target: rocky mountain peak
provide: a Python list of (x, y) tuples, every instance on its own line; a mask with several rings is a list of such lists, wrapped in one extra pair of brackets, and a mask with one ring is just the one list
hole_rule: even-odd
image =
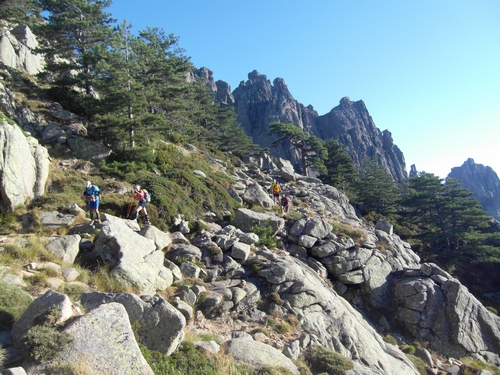
[(500, 221), (500, 180), (495, 172), (491, 167), (480, 164), (476, 164), (472, 158), (469, 158), (459, 167), (452, 168), (452, 169), (448, 176), (457, 180), (466, 188), (470, 190), (474, 193), (475, 198), (479, 200), (484, 210), (496, 219)]
[[(242, 81), (232, 94), (232, 99), (228, 92), (228, 86), (217, 85), (217, 96), (221, 105), (233, 105), (237, 114), (237, 120), (255, 143), (265, 148), (270, 148), (271, 144), (275, 138), (269, 135), (269, 123), (274, 122), (291, 123), (302, 129), (306, 134), (313, 135), (325, 140), (334, 138), (344, 145), (355, 166), (359, 167), (365, 158), (375, 158), (383, 166), (395, 181), (402, 182), (407, 176), (406, 167), (403, 154), (395, 144), (389, 131), (381, 132), (375, 125), (363, 101), (352, 101), (346, 96), (341, 99), (338, 106), (332, 109), (328, 114), (321, 116), (314, 109), (312, 105), (305, 106), (294, 99), (283, 78), (275, 78), (272, 83), (265, 75), (254, 70), (248, 74), (248, 81)], [(271, 155), (290, 160), (297, 170), (300, 162), (297, 152), (288, 145), (283, 144), (278, 147), (271, 148)]]

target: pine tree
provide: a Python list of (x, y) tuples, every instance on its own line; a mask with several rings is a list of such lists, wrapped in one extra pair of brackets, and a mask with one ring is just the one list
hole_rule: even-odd
[(344, 148), (339, 142), (332, 138), (327, 140), (325, 144), (327, 155), (324, 162), (326, 168), (326, 172), (320, 176), (323, 182), (329, 184), (346, 192), (356, 180), (358, 175), (358, 173), (355, 168), (350, 157), (347, 153)]
[(353, 202), (357, 205), (363, 206), (363, 212), (367, 213), (371, 211), (375, 211), (384, 215), (394, 211), (396, 200), (399, 194), (399, 187), (393, 180), (390, 174), (381, 165), (377, 163), (376, 158), (364, 159), (361, 164), (358, 179), (353, 183), (353, 187), (356, 196)]
[(402, 207), (401, 216), (417, 227), (414, 237), (422, 242), (425, 248), (432, 253), (451, 252), (457, 254), (474, 253), (479, 254), (487, 249), (485, 241), (493, 237), (498, 237), (498, 233), (489, 233), (491, 219), (482, 208), (477, 200), (472, 197), (473, 193), (467, 189), (463, 188), (458, 181), (449, 178), (444, 180), (430, 173), (420, 172), (418, 175), (407, 179), (408, 191), (403, 195), (400, 203)]
[[(41, 52), (45, 53), (47, 65), (41, 76), (51, 81), (56, 88), (52, 92), (58, 100), (66, 100), (71, 108), (85, 114), (86, 108), (90, 107), (97, 95), (95, 88), (95, 82), (97, 78), (96, 69), (98, 63), (105, 53), (109, 45), (113, 33), (111, 25), (114, 21), (109, 13), (105, 13), (104, 9), (111, 4), (111, 0), (38, 0), (41, 7), (48, 14), (45, 18), (47, 22), (36, 29), (43, 36)], [(68, 95), (73, 101), (67, 100)]]
[(322, 141), (318, 137), (306, 135), (302, 129), (292, 124), (287, 124), (278, 122), (274, 122), (268, 125), (270, 130), (269, 134), (277, 136), (277, 139), (271, 145), (276, 146), (285, 141), (286, 141), (299, 151), (301, 162), (301, 170), (303, 174), (307, 176), (307, 171), (308, 167), (313, 167), (321, 172), (325, 172), (323, 161), (326, 156), (326, 150)]

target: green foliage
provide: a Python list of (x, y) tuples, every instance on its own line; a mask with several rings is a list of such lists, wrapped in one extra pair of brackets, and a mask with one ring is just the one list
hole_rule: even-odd
[(282, 306), (284, 302), (278, 292), (272, 292), (268, 294), (268, 299), (270, 303), (274, 303), (280, 306)]
[(289, 323), (285, 321), (281, 321), (281, 322), (276, 325), (275, 324), (274, 330), (279, 334), (287, 334), (291, 333), (293, 329)]
[(212, 358), (207, 358), (195, 348), (193, 344), (185, 341), (180, 345), (178, 350), (168, 357), (158, 352), (149, 350), (145, 346), (140, 344), (141, 351), (144, 357), (156, 375), (184, 374), (197, 375), (217, 375), (215, 368), (215, 360)]
[(26, 310), (33, 300), (31, 296), (20, 288), (9, 284), (1, 280), (0, 281), (0, 331), (6, 331), (11, 329), (14, 324)]
[(338, 222), (335, 222), (331, 223), (332, 227), (333, 227), (332, 232), (337, 235), (348, 238), (352, 238), (355, 242), (358, 242), (363, 239), (365, 235), (363, 230), (349, 226), (349, 225)]
[(313, 374), (326, 373), (330, 375), (341, 375), (345, 372), (353, 369), (354, 365), (351, 360), (325, 347), (315, 345), (307, 349), (303, 354), (305, 362), (309, 365), (309, 367)]
[(271, 145), (277, 148), (282, 142), (286, 141), (289, 143), (299, 151), (301, 159), (301, 167), (303, 175), (307, 175), (307, 168), (311, 166), (322, 173), (326, 172), (323, 160), (327, 157), (327, 151), (322, 140), (314, 136), (307, 136), (301, 128), (292, 124), (286, 124), (278, 122), (269, 123), (269, 134), (278, 138)]
[(54, 358), (56, 354), (68, 346), (71, 341), (71, 338), (68, 334), (59, 332), (55, 325), (60, 309), (54, 307), (49, 313), (42, 317), (38, 317), (36, 324), (29, 329), (23, 339), (24, 349), (27, 354), (34, 359), (40, 362), (47, 362)]
[(384, 341), (393, 345), (397, 346), (398, 344), (397, 340), (392, 335), (388, 334), (384, 336), (383, 337)]
[(33, 23), (35, 18), (39, 18), (39, 12), (40, 10), (35, 0), (2, 0), (0, 3), (0, 19), (22, 24), (28, 22)]
[(418, 175), (407, 179), (407, 188), (400, 202), (402, 208), (400, 214), (402, 219), (412, 224), (417, 228), (411, 239), (418, 240), (422, 245), (424, 250), (438, 255), (443, 252), (454, 251), (454, 256), (473, 257), (477, 259), (483, 255), (489, 256), (491, 254), (498, 256), (498, 249), (485, 245), (485, 241), (498, 236), (498, 232), (491, 233), (489, 224), (491, 219), (484, 211), (477, 200), (471, 197), (473, 193), (462, 187), (456, 180), (450, 179), (444, 180), (432, 174), (423, 172)]
[(277, 239), (273, 238), (274, 232), (270, 224), (270, 219), (258, 224), (256, 224), (251, 227), (251, 231), (259, 236), (259, 240), (257, 244), (261, 246), (265, 246), (271, 249), (275, 248), (277, 245)]
[(340, 143), (334, 139), (328, 139), (325, 143), (325, 147), (327, 151), (327, 156), (324, 162), (326, 172), (319, 177), (324, 182), (344, 191), (349, 190), (354, 182), (357, 180), (358, 174), (354, 166), (350, 157)]
[(411, 354), (406, 354), (407, 358), (412, 362), (417, 369), (420, 374), (422, 375), (426, 375), (426, 371), (425, 364), (423, 360)]
[(392, 179), (391, 175), (374, 159), (366, 159), (362, 161), (358, 179), (352, 185), (355, 195), (353, 202), (356, 205), (362, 207), (362, 213), (366, 214), (371, 211), (375, 211), (379, 213), (386, 214), (396, 209), (396, 199), (399, 195), (398, 186)]

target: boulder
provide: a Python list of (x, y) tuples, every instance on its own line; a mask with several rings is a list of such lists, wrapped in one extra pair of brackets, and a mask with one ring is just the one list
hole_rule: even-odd
[(250, 266), (255, 262), (259, 263), (260, 270), (258, 274), (262, 281), (262, 287), (267, 287), (280, 294), (281, 299), (285, 302), (283, 306), (288, 304), (301, 323), (301, 329), (305, 332), (314, 332), (318, 344), (325, 346), (353, 360), (359, 365), (370, 367), (370, 371), (384, 373), (389, 369), (394, 373), (418, 375), (417, 371), (411, 363), (399, 349), (384, 342), (378, 334), (348, 302), (336, 294), (315, 271), (298, 259), (290, 256), (278, 256), (266, 250), (258, 250), (255, 255), (246, 260)]
[(62, 332), (71, 336), (72, 340), (69, 345), (58, 353), (56, 360), (60, 363), (78, 364), (78, 370), (85, 369), (85, 373), (108, 374), (130, 374), (153, 375), (153, 372), (144, 358), (135, 339), (127, 312), (122, 304), (116, 303), (110, 303), (98, 307), (70, 323)]
[(72, 317), (78, 315), (78, 311), (72, 304), (68, 296), (49, 290), (30, 304), (27, 309), (15, 323), (12, 329), (11, 336), (13, 346), (17, 348), (21, 348), (23, 344), (23, 338), (29, 330), (35, 323), (38, 317), (42, 316), (49, 313), (51, 309), (57, 307), (59, 310), (56, 323), (58, 324), (62, 324)]
[(241, 199), (245, 202), (254, 205), (254, 204), (269, 208), (273, 206), (273, 200), (270, 198), (268, 193), (258, 184), (255, 183), (248, 186), (245, 191), (243, 195), (241, 195)]
[(449, 357), (460, 358), (469, 355), (496, 364), (500, 364), (500, 318), (490, 312), (455, 278), (443, 276), (447, 274), (436, 265), (429, 265), (426, 270), (431, 270), (430, 275), (417, 277), (411, 276), (400, 278), (395, 284), (393, 291), (395, 298), (395, 302), (399, 307), (392, 313), (402, 325), (415, 337), (427, 340), (430, 344), (430, 348)]
[(0, 32), (0, 61), (6, 65), (13, 68), (24, 71), (31, 75), (35, 75), (39, 73), (43, 70), (45, 63), (42, 55), (34, 53), (34, 50), (39, 46), (36, 38), (27, 25), (20, 25), (9, 31), (4, 27)]
[(153, 240), (156, 246), (156, 250), (162, 250), (168, 247), (172, 244), (172, 239), (168, 233), (164, 232), (153, 226), (147, 226), (142, 229), (139, 233), (146, 238)]
[(260, 369), (265, 366), (277, 366), (285, 368), (294, 374), (299, 375), (299, 371), (293, 361), (278, 350), (269, 345), (246, 338), (234, 338), (225, 343), (226, 348), (225, 349), (226, 353), (238, 360), (249, 364), (256, 369)]
[(118, 303), (124, 306), (131, 324), (139, 323), (138, 335), (142, 344), (146, 345), (149, 349), (158, 351), (166, 355), (172, 354), (177, 348), (184, 338), (184, 333), (183, 329), (186, 324), (186, 319), (177, 309), (161, 297), (157, 295), (153, 297), (145, 296), (139, 297), (130, 293), (117, 294), (93, 292), (83, 294), (81, 300), (84, 307), (89, 310), (95, 309), (103, 304)]
[(0, 192), (2, 199), (1, 205), (5, 208), (13, 210), (16, 206), (25, 204), (26, 201), (43, 196), (45, 187), (48, 176), (50, 162), (47, 150), (39, 144), (37, 140), (30, 136), (26, 137), (18, 126), (9, 124), (5, 121), (0, 124)]
[(75, 234), (73, 235), (68, 235), (59, 237), (54, 239), (48, 243), (45, 247), (49, 252), (65, 263), (70, 265), (73, 264), (79, 251), (79, 246), (81, 239), (80, 235)]
[(110, 263), (112, 268), (109, 274), (121, 284), (131, 286), (138, 289), (141, 294), (153, 294), (158, 290), (164, 290), (173, 283), (173, 276), (171, 270), (163, 266), (164, 256), (162, 251), (156, 249), (155, 243), (151, 240), (144, 237), (129, 227), (128, 220), (123, 220), (108, 214), (103, 214), (103, 226), (95, 242), (94, 251), (95, 255), (105, 261)]
[(262, 226), (263, 224), (268, 222), (271, 227), (273, 232), (276, 233), (280, 231), (284, 228), (285, 223), (284, 219), (276, 216), (272, 214), (260, 213), (255, 212), (249, 209), (239, 208), (236, 212), (233, 221), (230, 223), (244, 232), (251, 232), (253, 226)]

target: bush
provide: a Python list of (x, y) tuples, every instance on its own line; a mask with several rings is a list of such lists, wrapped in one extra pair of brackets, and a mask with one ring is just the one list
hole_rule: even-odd
[(258, 235), (259, 236), (259, 240), (257, 244), (261, 246), (265, 246), (271, 249), (277, 247), (277, 240), (272, 237), (274, 233), (273, 229), (270, 225), (270, 218), (259, 225), (258, 224), (252, 226), (250, 231)]
[(396, 338), (395, 338), (391, 335), (388, 334), (383, 337), (384, 341), (393, 345), (397, 346), (398, 344)]
[(0, 331), (5, 331), (10, 330), (15, 322), (26, 310), (33, 300), (31, 296), (20, 288), (9, 284), (0, 280)]
[(330, 375), (341, 375), (345, 372), (353, 369), (354, 365), (351, 360), (325, 347), (315, 345), (310, 347), (309, 349), (304, 352), (304, 358), (309, 367), (312, 372), (317, 374), (325, 372)]
[(55, 325), (60, 312), (60, 307), (53, 307), (47, 314), (39, 316), (35, 321), (35, 325), (29, 329), (23, 340), (27, 354), (34, 359), (40, 362), (47, 362), (54, 358), (56, 354), (68, 346), (71, 341), (71, 337), (67, 334), (59, 332)]
[(413, 355), (409, 354), (407, 354), (407, 358), (414, 364), (418, 371), (421, 375), (426, 375), (426, 371), (425, 364), (423, 360)]

